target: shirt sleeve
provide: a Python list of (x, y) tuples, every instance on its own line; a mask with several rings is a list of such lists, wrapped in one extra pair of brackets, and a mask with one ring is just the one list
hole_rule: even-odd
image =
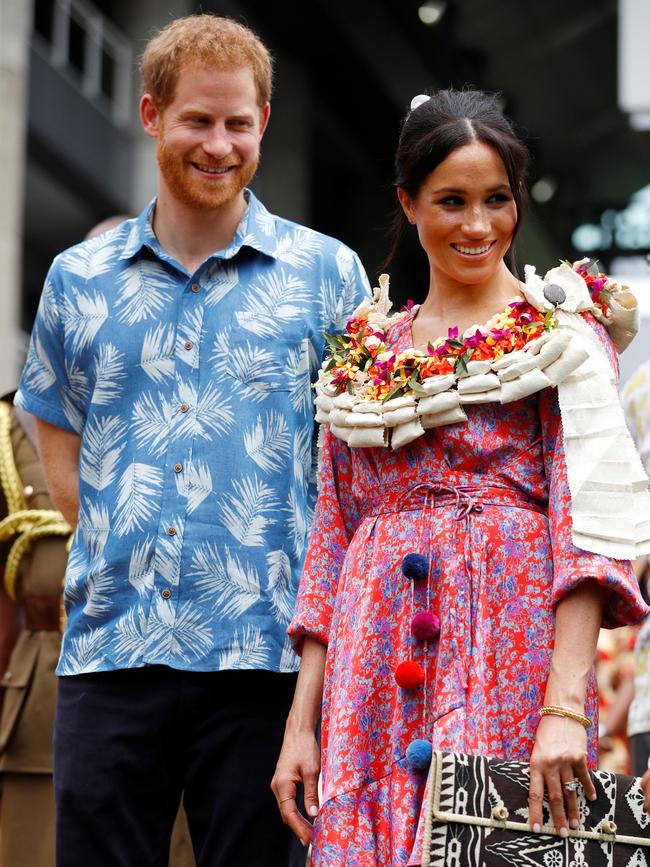
[(327, 645), (340, 574), (349, 544), (360, 520), (358, 509), (353, 498), (353, 474), (351, 453), (346, 444), (332, 435), (328, 426), (323, 426), (322, 431), (322, 444), (320, 454), (319, 493), (304, 566), (299, 588), (294, 616), (287, 630), (297, 652), (301, 654), (304, 637), (309, 636)]
[(76, 387), (85, 382), (85, 377), (69, 360), (62, 317), (65, 302), (62, 296), (62, 284), (60, 267), (55, 259), (46, 279), (31, 337), (26, 361), (14, 400), (15, 404), (37, 417), (61, 429), (80, 435), (83, 430), (86, 412), (83, 388)]
[[(648, 612), (629, 561), (623, 561), (584, 551), (576, 547), (572, 542), (571, 501), (564, 451), (559, 404), (556, 389), (546, 388), (540, 394), (540, 409), (542, 441), (548, 489), (548, 515), (554, 570), (552, 601), (554, 606), (568, 593), (588, 580), (594, 580), (608, 590), (603, 616), (603, 626), (610, 628), (637, 622)], [(604, 327), (593, 321), (592, 323), (605, 347), (608, 356), (617, 375), (618, 364), (614, 349)]]

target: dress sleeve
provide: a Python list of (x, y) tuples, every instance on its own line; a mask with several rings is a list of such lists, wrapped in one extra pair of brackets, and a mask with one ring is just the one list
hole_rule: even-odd
[[(571, 499), (564, 452), (560, 412), (556, 389), (546, 388), (540, 394), (540, 416), (545, 470), (548, 487), (548, 515), (554, 570), (552, 601), (554, 606), (569, 592), (590, 578), (608, 589), (603, 616), (603, 627), (612, 628), (636, 622), (643, 618), (648, 612), (629, 561), (617, 560), (581, 550), (573, 544), (571, 530)], [(613, 347), (605, 329), (594, 320), (592, 323), (605, 347), (618, 378), (618, 364)]]
[(319, 488), (314, 521), (311, 530), (304, 568), (301, 577), (294, 616), (287, 630), (297, 652), (301, 654), (304, 636), (312, 637), (324, 644), (328, 644), (330, 628), (340, 573), (350, 541), (360, 521), (360, 515), (353, 497), (353, 484), (352, 455), (347, 445), (332, 435), (327, 425), (322, 430), (322, 442), (320, 460)]

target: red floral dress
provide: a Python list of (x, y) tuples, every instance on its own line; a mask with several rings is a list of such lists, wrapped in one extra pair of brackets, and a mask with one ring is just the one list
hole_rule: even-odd
[[(468, 422), (434, 429), (402, 449), (350, 449), (325, 428), (319, 498), (295, 614), (288, 630), (299, 652), (303, 635), (328, 644), (322, 718), (322, 806), (315, 825), (313, 863), (319, 867), (401, 867), (420, 863), (420, 817), (427, 772), (410, 770), (404, 755), (413, 739), (428, 739), (438, 748), (527, 761), (531, 753), (550, 664), (554, 634), (554, 606), (568, 591), (590, 578), (610, 588), (603, 625), (612, 627), (641, 619), (647, 613), (629, 564), (581, 551), (571, 541), (570, 503), (556, 391), (549, 388), (524, 400), (504, 406), (493, 404), (467, 407)], [(410, 634), (413, 615), (428, 610), (438, 616), (442, 627), (435, 641), (419, 641)], [(395, 666), (408, 659), (424, 667), (426, 682), (412, 691), (399, 688), (394, 677)], [(411, 582), (401, 570), (404, 556), (416, 552), (429, 558), (429, 579)], [(410, 316), (394, 324), (387, 338), (398, 352), (411, 346)], [(597, 716), (596, 681), (591, 676), (585, 711), (594, 720)], [(589, 732), (589, 759), (596, 766), (595, 725)], [(605, 330), (596, 326), (611, 352)]]

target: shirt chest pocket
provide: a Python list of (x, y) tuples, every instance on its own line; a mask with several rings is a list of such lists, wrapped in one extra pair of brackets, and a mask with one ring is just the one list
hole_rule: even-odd
[(250, 400), (261, 400), (267, 395), (280, 392), (293, 393), (310, 387), (310, 364), (309, 341), (298, 327), (276, 329), (276, 333), (269, 333), (267, 321), (240, 312), (230, 334), (227, 371)]

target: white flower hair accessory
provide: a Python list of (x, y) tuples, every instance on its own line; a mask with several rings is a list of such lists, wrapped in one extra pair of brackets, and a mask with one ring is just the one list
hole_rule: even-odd
[(411, 101), (410, 106), (410, 110), (412, 111), (416, 109), (425, 102), (429, 100), (430, 96), (423, 94), (419, 94), (414, 97)]

